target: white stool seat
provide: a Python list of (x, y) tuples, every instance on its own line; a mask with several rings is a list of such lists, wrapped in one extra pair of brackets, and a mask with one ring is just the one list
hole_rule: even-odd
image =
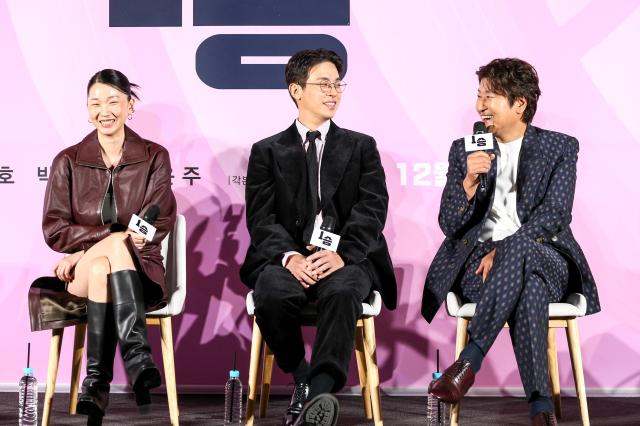
[[(579, 403), (580, 413), (583, 426), (589, 426), (589, 419), (578, 330), (577, 317), (585, 317), (587, 306), (585, 295), (577, 293), (571, 293), (567, 297), (565, 302), (555, 303), (549, 303), (548, 353), (552, 395), (554, 402), (556, 417), (561, 418), (561, 406), (560, 387), (555, 332), (555, 328), (565, 328), (567, 336), (577, 396)], [(474, 317), (477, 303), (468, 303), (462, 304), (460, 297), (452, 292), (448, 292), (446, 300), (447, 313), (451, 316), (457, 318), (456, 345), (455, 359), (457, 359), (467, 342), (468, 338), (467, 328), (470, 320)], [(452, 409), (451, 426), (458, 426), (460, 404), (455, 404)]]
[[(374, 325), (374, 318), (381, 313), (382, 299), (379, 291), (373, 291), (367, 301), (362, 303), (363, 312), (357, 322), (355, 339), (354, 343), (360, 383), (362, 391), (364, 413), (366, 418), (373, 420), (374, 426), (382, 426), (379, 380), (376, 352), (376, 343)], [(264, 355), (261, 363), (260, 357), (264, 340), (255, 319), (255, 305), (252, 290), (246, 295), (246, 305), (247, 313), (253, 317), (253, 327), (246, 410), (246, 426), (252, 426), (254, 422), (254, 411), (257, 393), (258, 371), (262, 363), (262, 391), (260, 397), (259, 416), (265, 418), (267, 411), (274, 359), (274, 355), (265, 343), (264, 348)], [(301, 325), (315, 325), (317, 312), (315, 303), (310, 303), (301, 310), (300, 317)]]
[[(171, 317), (182, 313), (185, 305), (186, 291), (186, 218), (178, 213), (173, 230), (163, 239), (161, 249), (165, 271), (165, 280), (169, 300), (167, 306), (159, 310), (146, 314), (146, 325), (160, 325), (161, 346), (169, 411), (169, 421), (172, 426), (179, 426), (179, 411), (175, 373), (174, 352), (171, 322)], [(64, 328), (57, 328), (52, 330), (46, 387), (44, 398), (42, 421), (42, 426), (49, 426), (52, 405), (57, 377)], [(74, 349), (72, 359), (72, 369), (69, 404), (69, 414), (76, 414), (76, 408), (81, 365), (83, 358), (86, 324), (75, 324)]]
[[(585, 296), (578, 293), (572, 293), (567, 296), (566, 302), (552, 303), (549, 304), (549, 318), (566, 317), (582, 317), (586, 315), (587, 304)], [(462, 304), (459, 296), (453, 292), (449, 292), (447, 296), (446, 303), (448, 314), (453, 317), (462, 318), (471, 318), (475, 315), (476, 303), (470, 303)]]
[[(381, 311), (382, 301), (380, 293), (377, 291), (373, 291), (370, 297), (368, 302), (363, 302), (362, 305), (363, 310), (362, 317), (374, 317), (379, 315)], [(255, 308), (255, 303), (253, 297), (254, 290), (252, 290), (246, 295), (246, 308), (247, 312), (250, 316), (254, 316)]]

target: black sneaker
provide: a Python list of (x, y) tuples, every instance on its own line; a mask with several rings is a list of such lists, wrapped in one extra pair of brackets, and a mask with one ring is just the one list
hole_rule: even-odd
[(294, 426), (336, 426), (338, 418), (339, 406), (337, 399), (331, 393), (325, 393), (316, 396), (306, 403), (300, 415), (294, 424)]
[(309, 385), (304, 382), (300, 382), (295, 385), (294, 389), (289, 406), (286, 411), (283, 421), (283, 426), (292, 426), (295, 422), (301, 413), (308, 396), (309, 392)]

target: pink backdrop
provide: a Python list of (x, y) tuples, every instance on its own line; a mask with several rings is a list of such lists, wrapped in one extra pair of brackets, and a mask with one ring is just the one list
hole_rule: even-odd
[[(385, 312), (377, 322), (378, 356), (383, 388), (425, 392), (438, 347), (447, 362), (453, 355), (455, 324), (442, 309), (431, 326), (419, 314), (423, 283), (429, 263), (443, 237), (436, 221), (443, 180), (441, 173), (451, 141), (470, 131), (477, 84), (473, 71), (495, 57), (518, 56), (537, 66), (543, 91), (534, 125), (573, 134), (582, 142), (572, 227), (590, 262), (600, 290), (603, 312), (580, 321), (586, 380), (590, 393), (640, 393), (639, 328), (634, 304), (640, 297), (640, 278), (635, 241), (639, 241), (637, 165), (640, 137), (638, 111), (640, 60), (637, 51), (640, 38), (640, 5), (638, 1), (551, 0), (531, 2), (493, 1), (380, 1), (352, 0), (350, 26), (298, 27), (192, 27), (192, 1), (184, 0), (182, 28), (108, 28), (108, 2), (63, 2), (8, 0), (0, 4), (0, 36), (4, 64), (0, 69), (2, 131), (1, 171), (12, 170), (12, 183), (0, 183), (0, 221), (4, 226), (0, 257), (0, 293), (3, 352), (0, 381), (11, 390), (21, 375), (28, 340), (32, 342), (32, 364), (40, 381), (45, 380), (49, 333), (29, 333), (26, 291), (33, 278), (48, 274), (58, 255), (45, 246), (39, 226), (45, 182), (38, 179), (37, 168), (48, 166), (56, 152), (78, 141), (92, 129), (86, 118), (85, 82), (101, 68), (117, 68), (143, 88), (131, 128), (170, 149), (174, 171), (174, 187), (180, 211), (188, 222), (188, 294), (185, 314), (174, 321), (177, 380), (182, 389), (222, 385), (236, 350), (243, 377), (247, 375), (251, 325), (244, 309), (245, 288), (237, 276), (249, 240), (244, 221), (243, 185), (234, 183), (233, 176), (244, 176), (251, 144), (288, 126), (297, 112), (284, 90), (215, 90), (202, 83), (195, 72), (195, 50), (204, 39), (217, 33), (326, 33), (342, 41), (349, 53), (348, 85), (336, 123), (377, 137), (390, 191), (390, 212), (385, 231), (399, 278), (399, 306), (395, 312)], [(476, 389), (521, 387), (507, 332), (502, 333), (477, 380)], [(565, 341), (559, 334), (560, 365), (563, 387), (573, 386)], [(190, 182), (182, 178), (186, 167), (198, 167), (201, 179)], [(62, 363), (59, 383), (68, 383), (68, 363)], [(115, 383), (126, 382), (119, 364)], [(64, 360), (70, 356), (70, 338), (66, 338)], [(159, 344), (154, 336), (154, 347), (160, 361)], [(278, 374), (279, 384), (289, 380)], [(354, 374), (349, 385), (358, 383)]]

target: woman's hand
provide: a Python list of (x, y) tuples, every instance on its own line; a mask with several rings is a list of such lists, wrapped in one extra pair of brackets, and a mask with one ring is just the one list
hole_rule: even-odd
[(129, 235), (133, 243), (138, 250), (140, 250), (145, 246), (146, 242), (146, 241), (145, 237), (138, 234), (130, 230), (127, 230), (125, 234)]
[(483, 283), (486, 282), (487, 277), (493, 265), (493, 261), (496, 253), (496, 249), (495, 248), (483, 257), (478, 268), (475, 272), (476, 275), (482, 275), (482, 279)]
[(53, 272), (60, 280), (65, 282), (69, 282), (73, 281), (74, 277), (73, 273), (75, 266), (82, 257), (84, 255), (84, 251), (80, 251), (67, 256), (66, 256), (59, 261), (54, 265)]

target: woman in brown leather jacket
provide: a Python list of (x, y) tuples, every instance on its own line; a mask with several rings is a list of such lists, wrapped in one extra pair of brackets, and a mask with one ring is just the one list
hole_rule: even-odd
[[(119, 71), (106, 69), (94, 74), (87, 87), (89, 121), (97, 128), (79, 143), (63, 150), (54, 159), (46, 192), (43, 217), (43, 232), (47, 244), (56, 251), (69, 254), (53, 266), (56, 276), (67, 283), (67, 290), (76, 296), (87, 297), (88, 330), (87, 335), (87, 373), (78, 402), (77, 411), (88, 416), (88, 424), (101, 424), (108, 401), (116, 343), (119, 342), (125, 367), (142, 412), (150, 402), (149, 389), (160, 385), (160, 374), (152, 359), (146, 335), (145, 312), (165, 305), (164, 270), (160, 248), (161, 241), (173, 227), (176, 213), (176, 201), (171, 189), (171, 167), (168, 151), (158, 144), (143, 139), (125, 125), (125, 121), (132, 118), (136, 96), (132, 89), (134, 85)], [(151, 242), (126, 229), (132, 214), (142, 216), (154, 205), (160, 209), (154, 225), (158, 230)]]

